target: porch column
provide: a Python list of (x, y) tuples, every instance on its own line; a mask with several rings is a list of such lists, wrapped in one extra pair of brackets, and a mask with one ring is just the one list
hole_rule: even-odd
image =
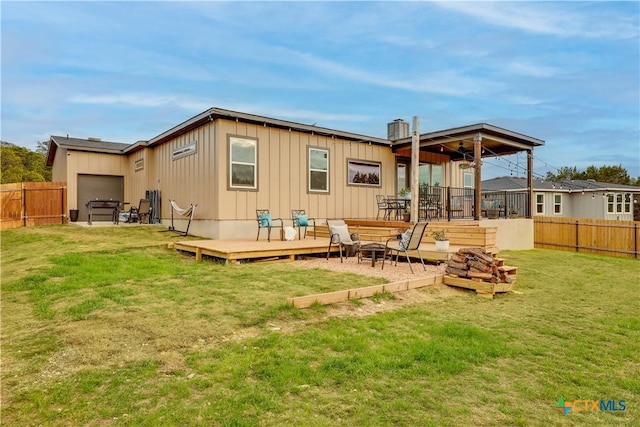
[(526, 217), (531, 219), (533, 216), (534, 197), (533, 188), (533, 147), (527, 153), (527, 175), (528, 197), (528, 211)]
[(420, 158), (419, 154), (420, 150), (419, 123), (418, 117), (414, 115), (413, 120), (412, 149), (411, 172), (411, 180), (410, 184), (411, 194), (410, 208), (411, 206), (410, 219), (411, 223), (417, 223), (419, 220), (419, 166)]
[(481, 144), (482, 138), (479, 132), (474, 138), (474, 181), (475, 196), (474, 205), (474, 220), (479, 220), (481, 213), (481, 190), (482, 192), (481, 183), (481, 170), (482, 166), (481, 159)]

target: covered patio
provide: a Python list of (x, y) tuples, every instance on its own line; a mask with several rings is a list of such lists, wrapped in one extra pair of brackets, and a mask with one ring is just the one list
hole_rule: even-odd
[[(393, 141), (392, 150), (396, 157), (411, 163), (411, 192), (420, 196), (411, 201), (411, 220), (456, 219), (469, 219), (478, 220), (484, 217), (507, 217), (510, 213), (510, 206), (517, 206), (517, 210), (511, 210), (526, 218), (531, 218), (533, 198), (533, 152), (535, 147), (545, 145), (542, 140), (492, 125), (483, 123), (427, 133), (419, 134), (414, 120), (414, 134)], [(508, 203), (499, 203), (489, 194), (483, 196), (482, 185), (482, 171), (483, 159), (511, 155), (525, 151), (527, 159), (526, 174), (528, 182), (526, 196)], [(420, 184), (418, 180), (418, 168), (420, 163), (430, 163), (451, 164), (447, 177), (443, 177), (445, 182), (453, 183), (451, 168), (457, 168), (470, 171), (472, 182), (464, 182), (459, 185), (449, 185), (445, 186)]]

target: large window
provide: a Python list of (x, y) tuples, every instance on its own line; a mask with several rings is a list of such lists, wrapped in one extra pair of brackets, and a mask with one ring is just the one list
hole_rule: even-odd
[(422, 163), (419, 167), (419, 185), (439, 186), (443, 186), (443, 168), (441, 164)]
[(310, 192), (329, 193), (329, 150), (320, 148), (309, 147), (308, 152), (308, 191)]
[(631, 193), (607, 193), (607, 214), (614, 214), (631, 213)]
[(535, 196), (535, 213), (538, 215), (544, 215), (545, 211), (544, 206), (544, 194), (542, 193), (536, 193)]
[(234, 189), (247, 189), (254, 190), (258, 188), (257, 177), (257, 140), (252, 138), (244, 137), (229, 136), (229, 188)]

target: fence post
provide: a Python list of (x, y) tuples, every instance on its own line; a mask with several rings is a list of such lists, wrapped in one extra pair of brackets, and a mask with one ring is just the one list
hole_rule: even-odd
[(23, 226), (26, 227), (27, 225), (27, 220), (26, 201), (27, 191), (24, 183), (22, 183), (22, 206), (21, 206), (23, 221)]
[(575, 235), (575, 246), (576, 252), (579, 252), (579, 222), (580, 221), (576, 220)]
[(637, 237), (638, 233), (638, 224), (636, 223), (634, 223), (634, 258), (638, 259), (638, 241)]

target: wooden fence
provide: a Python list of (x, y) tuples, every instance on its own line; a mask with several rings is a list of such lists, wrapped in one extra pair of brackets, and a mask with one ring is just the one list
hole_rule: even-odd
[(66, 211), (67, 193), (66, 182), (27, 182), (23, 183), (3, 184), (0, 187), (0, 229), (2, 230), (27, 226), (34, 226), (65, 223), (67, 219)]
[(534, 244), (535, 248), (551, 249), (637, 258), (639, 257), (640, 231), (640, 222), (634, 221), (601, 220), (582, 218), (569, 218), (541, 217), (535, 216), (534, 221)]

